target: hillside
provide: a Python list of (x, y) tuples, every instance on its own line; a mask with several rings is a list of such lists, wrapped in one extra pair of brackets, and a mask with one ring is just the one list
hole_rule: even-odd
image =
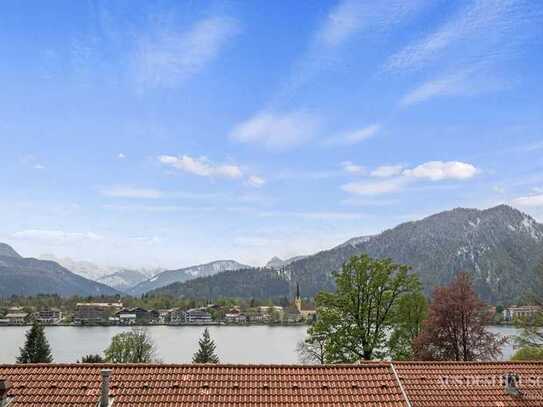
[[(398, 262), (411, 265), (420, 278), (426, 293), (430, 294), (433, 287), (448, 283), (456, 272), (465, 271), (472, 275), (476, 290), (483, 299), (495, 304), (513, 303), (520, 299), (535, 282), (535, 266), (543, 257), (543, 226), (527, 215), (508, 206), (502, 205), (487, 210), (465, 209), (460, 208), (436, 214), (421, 220), (402, 224), (375, 236), (353, 239), (334, 248), (294, 261), (284, 269), (285, 276), (278, 277), (288, 282), (288, 287), (281, 285), (285, 295), (291, 294), (297, 281), (300, 285), (303, 296), (312, 296), (322, 290), (334, 290), (334, 283), (330, 273), (339, 269), (350, 256), (365, 253), (377, 258), (389, 257)], [(245, 275), (233, 273), (221, 274), (198, 281), (198, 293), (208, 290), (217, 296), (226, 296), (231, 289), (221, 291), (219, 281), (228, 282), (228, 287), (243, 286)], [(187, 283), (165, 288), (163, 292), (188, 296), (195, 287)], [(251, 277), (253, 292), (268, 292), (267, 279), (252, 278), (258, 274), (253, 270)]]
[(208, 263), (175, 270), (167, 270), (160, 273), (151, 278), (144, 281), (129, 290), (128, 293), (132, 295), (140, 295), (155, 289), (166, 286), (173, 283), (186, 281), (201, 277), (211, 276), (221, 272), (245, 268), (249, 268), (249, 266), (241, 264), (233, 260), (221, 260)]
[(292, 279), (298, 280), (306, 295), (311, 295), (323, 288), (332, 288), (330, 271), (339, 269), (344, 261), (353, 254), (365, 253), (378, 258), (389, 257), (398, 262), (411, 265), (420, 278), (427, 293), (431, 292), (432, 287), (447, 283), (457, 271), (464, 271), (471, 274), (477, 291), (482, 298), (493, 303), (506, 303), (516, 301), (534, 281), (534, 272), (537, 262), (543, 257), (543, 226), (527, 215), (504, 204), (487, 210), (465, 209), (456, 209), (431, 216), (419, 221), (405, 223), (356, 245), (339, 247), (293, 263), (288, 269)]
[(2, 244), (2, 251), (0, 255), (0, 297), (15, 295), (34, 295), (42, 293), (70, 296), (74, 295), (85, 296), (114, 295), (120, 292), (107, 286), (84, 278), (71, 272), (57, 263), (50, 261), (40, 260), (32, 258), (22, 258), (9, 246)]
[(297, 256), (289, 258), (284, 260), (276, 256), (274, 256), (267, 262), (265, 266), (266, 268), (279, 269), (283, 268), (287, 266), (295, 261), (296, 261), (304, 258), (308, 256)]
[(277, 298), (289, 295), (289, 282), (274, 270), (270, 269), (249, 268), (222, 272), (212, 276), (198, 278), (182, 283), (175, 283), (150, 292), (149, 294), (164, 295), (168, 295), (178, 297), (184, 297), (213, 300), (223, 297), (238, 298)]
[(21, 256), (10, 246), (4, 243), (0, 243), (0, 258), (1, 256), (10, 257), (21, 258)]

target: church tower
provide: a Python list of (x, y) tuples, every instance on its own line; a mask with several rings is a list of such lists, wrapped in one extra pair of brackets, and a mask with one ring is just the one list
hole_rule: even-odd
[(300, 312), (301, 312), (302, 307), (302, 303), (301, 301), (299, 284), (297, 283), (296, 285), (296, 289), (295, 306), (299, 313)]

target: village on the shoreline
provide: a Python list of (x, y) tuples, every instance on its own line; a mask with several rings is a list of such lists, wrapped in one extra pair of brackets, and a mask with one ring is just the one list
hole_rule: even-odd
[(179, 307), (163, 309), (149, 309), (142, 307), (126, 307), (121, 301), (115, 302), (77, 302), (74, 309), (64, 312), (59, 308), (51, 307), (36, 309), (17, 305), (8, 307), (5, 311), (5, 315), (0, 317), (0, 326), (21, 326), (30, 325), (35, 321), (43, 325), (62, 326), (136, 326), (159, 325), (296, 325), (312, 323), (316, 317), (316, 310), (313, 303), (302, 300), (298, 291), (295, 298), (288, 306), (274, 305), (256, 305), (252, 306), (228, 305), (210, 303), (200, 307), (188, 308)]
[[(76, 304), (73, 312), (64, 312), (60, 309), (55, 307), (38, 309), (31, 307), (11, 306), (4, 310), (4, 315), (0, 314), (0, 326), (29, 326), (35, 321), (42, 325), (53, 326), (144, 326), (169, 325), (173, 326), (188, 325), (300, 325), (313, 323), (316, 319), (316, 309), (313, 302), (304, 302), (298, 293), (293, 302), (286, 307), (279, 305), (259, 305), (251, 307), (236, 305), (208, 304), (200, 307), (190, 308), (147, 309), (142, 307), (125, 307), (122, 302), (81, 302)], [(543, 310), (540, 305), (512, 305), (507, 307), (493, 307), (494, 319), (495, 324), (512, 324), (516, 319), (529, 317)]]

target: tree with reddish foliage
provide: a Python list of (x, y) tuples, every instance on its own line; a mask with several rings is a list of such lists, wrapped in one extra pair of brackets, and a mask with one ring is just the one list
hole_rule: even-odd
[(501, 355), (501, 347), (508, 340), (490, 332), (485, 328), (492, 323), (492, 313), (488, 306), (479, 299), (473, 289), (469, 275), (465, 273), (459, 273), (453, 281), (446, 287), (440, 287), (434, 290), (432, 301), (429, 308), (428, 319), (424, 322), (422, 332), (415, 338), (413, 346), (416, 359), (425, 360), (442, 360), (465, 361), (494, 360)]

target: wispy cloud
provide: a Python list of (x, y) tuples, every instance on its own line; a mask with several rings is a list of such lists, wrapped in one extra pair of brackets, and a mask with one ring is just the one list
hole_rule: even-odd
[(25, 166), (38, 170), (43, 170), (46, 168), (44, 164), (39, 161), (38, 157), (33, 154), (27, 154), (20, 158), (20, 163)]
[[(444, 53), (454, 51), (463, 61), (467, 58), (474, 62), (478, 62), (496, 57), (497, 53), (510, 52), (509, 45), (511, 44), (509, 36), (526, 18), (530, 8), (529, 2), (522, 0), (473, 0), (471, 4), (463, 8), (451, 19), (436, 30), (420, 40), (404, 48), (392, 56), (387, 63), (387, 69), (394, 70), (418, 69), (427, 64), (438, 60)], [(460, 48), (464, 53), (458, 52)]]
[(18, 239), (35, 240), (53, 243), (62, 243), (80, 241), (90, 240), (94, 241), (103, 239), (103, 236), (90, 232), (68, 232), (60, 230), (49, 230), (31, 229), (29, 230), (25, 230), (14, 233), (13, 237)]
[(345, 161), (340, 164), (342, 168), (343, 168), (345, 172), (353, 174), (365, 174), (367, 171), (365, 167), (360, 165), (354, 164), (353, 162), (349, 161)]
[(320, 126), (320, 121), (316, 116), (306, 113), (301, 112), (287, 113), (281, 113), (261, 112), (235, 126), (230, 133), (230, 139), (243, 143), (251, 143), (260, 144), (269, 150), (281, 151), (293, 148), (305, 143), (312, 138)]
[(322, 72), (342, 61), (342, 52), (346, 47), (346, 45), (357, 39), (362, 47), (361, 36), (370, 37), (383, 34), (396, 27), (423, 7), (427, 1), (421, 0), (386, 0), (375, 2), (367, 2), (356, 0), (340, 0), (327, 14), (325, 18), (315, 31), (306, 50), (295, 64), (291, 77), (280, 87), (279, 98), (288, 96)]
[(156, 189), (148, 188), (143, 188), (131, 186), (115, 185), (117, 186), (104, 187), (100, 188), (99, 191), (101, 195), (110, 197), (121, 198), (146, 199), (157, 199), (162, 197), (163, 195), (162, 191)]
[(524, 196), (516, 198), (512, 201), (512, 205), (516, 206), (528, 208), (543, 207), (543, 194), (536, 194), (532, 195)]
[(117, 205), (110, 204), (106, 205), (103, 205), (103, 209), (122, 212), (142, 212), (159, 213), (182, 212), (205, 212), (209, 211), (216, 210), (216, 208), (211, 206), (191, 206), (169, 205)]
[(429, 100), (436, 97), (445, 96), (468, 96), (480, 94), (484, 92), (488, 92), (502, 90), (511, 86), (511, 80), (500, 78), (488, 71), (482, 66), (442, 76), (425, 82), (410, 91), (400, 99), (400, 106), (406, 107)]
[(349, 146), (357, 144), (374, 136), (381, 130), (381, 124), (373, 124), (366, 127), (345, 132), (339, 134), (329, 138), (323, 141), (323, 145), (338, 145)]
[(395, 176), (401, 174), (403, 167), (402, 165), (383, 165), (376, 168), (370, 172), (371, 177), (385, 178)]
[(361, 219), (366, 216), (360, 213), (350, 212), (324, 211), (303, 211), (299, 212), (293, 211), (268, 211), (266, 212), (261, 212), (259, 215), (263, 217), (291, 217), (300, 218), (308, 220), (352, 220)]
[(164, 30), (146, 36), (139, 41), (134, 60), (136, 80), (142, 88), (167, 88), (177, 86), (201, 70), (218, 55), (220, 51), (234, 35), (239, 32), (239, 23), (234, 19), (222, 17), (210, 17), (194, 24), (188, 31), (180, 32), (169, 30)]
[(162, 155), (157, 158), (161, 164), (189, 173), (195, 175), (206, 177), (219, 177), (235, 179), (243, 177), (243, 172), (239, 166), (231, 164), (215, 164), (208, 160), (206, 157), (194, 158), (188, 155), (176, 156), (166, 155)]
[(355, 0), (342, 0), (328, 14), (326, 19), (316, 33), (316, 45), (324, 47), (337, 47), (361, 32), (381, 32), (393, 26), (410, 14), (419, 9), (425, 2), (418, 0), (386, 0), (372, 3)]
[(248, 185), (253, 186), (251, 187), (259, 188), (263, 186), (266, 182), (264, 178), (258, 176), (252, 175), (253, 176), (249, 176), (247, 180)]
[(405, 185), (409, 182), (407, 178), (398, 177), (380, 181), (362, 181), (352, 182), (345, 184), (340, 188), (344, 191), (356, 195), (369, 196), (373, 196), (401, 191)]
[(539, 142), (530, 143), (516, 148), (515, 149), (516, 152), (533, 152), (541, 150), (543, 150), (543, 141), (539, 141)]

